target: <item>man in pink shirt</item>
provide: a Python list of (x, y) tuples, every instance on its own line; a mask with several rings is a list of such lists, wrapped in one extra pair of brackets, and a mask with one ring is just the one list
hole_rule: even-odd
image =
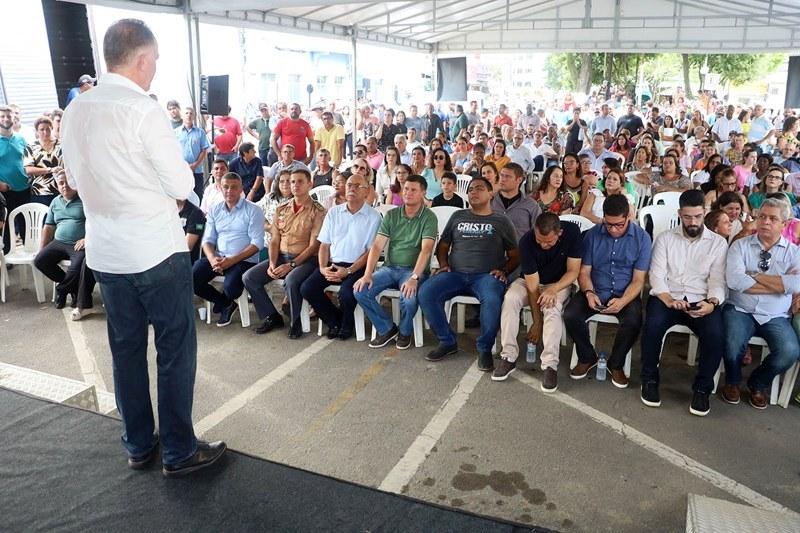
[(374, 171), (378, 170), (384, 162), (384, 153), (378, 149), (378, 142), (376, 137), (369, 137), (366, 142), (367, 154), (365, 158)]
[(276, 125), (271, 140), (271, 147), (275, 153), (280, 153), (280, 147), (286, 144), (290, 144), (294, 146), (295, 150), (294, 158), (305, 163), (307, 166), (311, 162), (314, 156), (314, 133), (310, 125), (304, 120), (300, 118), (301, 108), (299, 104), (293, 103), (290, 108), (289, 116), (280, 120)]
[(222, 159), (229, 163), (238, 156), (238, 148), (242, 140), (242, 130), (241, 125), (238, 120), (228, 115), (231, 109), (228, 105), (228, 114), (214, 118), (214, 144), (218, 158)]

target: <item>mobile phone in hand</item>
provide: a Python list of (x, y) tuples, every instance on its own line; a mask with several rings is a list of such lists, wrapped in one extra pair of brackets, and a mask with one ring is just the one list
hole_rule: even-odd
[(601, 304), (597, 304), (595, 307), (596, 310), (600, 310), (601, 311), (607, 309), (608, 306), (606, 305)]
[(700, 308), (700, 302), (694, 302), (689, 304), (688, 309), (692, 310), (696, 310)]

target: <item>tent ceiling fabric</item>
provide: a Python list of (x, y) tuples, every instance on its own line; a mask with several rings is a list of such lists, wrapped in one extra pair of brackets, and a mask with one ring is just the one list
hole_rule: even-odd
[[(226, 0), (114, 0), (118, 4), (129, 4), (131, 8), (156, 5), (179, 12), (195, 14), (202, 21), (348, 38), (357, 26), (359, 39), (417, 50), (451, 54), (475, 51), (598, 51), (639, 52), (664, 51), (728, 53), (800, 50), (800, 0), (601, 0), (403, 0), (384, 2), (365, 0)], [(109, 0), (83, 0), (89, 3), (105, 3)]]

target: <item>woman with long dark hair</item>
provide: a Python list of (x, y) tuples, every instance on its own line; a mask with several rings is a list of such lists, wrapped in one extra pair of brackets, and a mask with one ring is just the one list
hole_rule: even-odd
[(429, 168), (425, 169), (422, 175), (427, 180), (427, 187), (426, 198), (430, 200), (442, 193), (441, 184), (441, 178), (445, 172), (452, 172), (452, 167), (449, 155), (443, 148), (440, 147), (433, 150), (431, 154), (431, 159)]

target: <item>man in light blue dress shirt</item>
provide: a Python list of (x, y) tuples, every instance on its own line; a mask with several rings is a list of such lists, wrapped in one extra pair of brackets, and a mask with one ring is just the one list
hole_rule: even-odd
[[(207, 215), (207, 222), (202, 241), (203, 256), (193, 266), (194, 293), (214, 304), (213, 311), (221, 313), (217, 324), (220, 328), (229, 325), (233, 314), (237, 307), (236, 301), (241, 295), (244, 289), (242, 278), (246, 271), (258, 262), (260, 250), (264, 247), (264, 212), (256, 205), (242, 197), (243, 187), (241, 177), (233, 172), (223, 176), (221, 185), (224, 201), (212, 206)], [(224, 276), (223, 293), (209, 284), (216, 276)]]
[(204, 190), (204, 164), (210, 145), (204, 130), (195, 126), (194, 122), (195, 116), (194, 108), (188, 107), (183, 110), (182, 116), (183, 120), (183, 124), (175, 130), (177, 137), (182, 149), (183, 158), (191, 168), (195, 178), (195, 182), (194, 191), (201, 201)]
[(747, 383), (750, 393), (750, 404), (757, 409), (766, 409), (768, 402), (768, 390), (774, 378), (791, 367), (800, 355), (800, 344), (790, 322), (793, 295), (800, 293), (800, 249), (780, 235), (791, 217), (790, 205), (781, 199), (767, 198), (760, 208), (756, 223), (756, 234), (734, 242), (727, 255), (726, 277), (729, 290), (728, 304), (722, 309), (726, 331), (725, 362), (726, 384), (722, 389), (722, 397), (727, 403), (738, 404), (740, 400), (741, 364), (749, 339), (756, 334), (766, 340), (770, 353), (751, 374)]

